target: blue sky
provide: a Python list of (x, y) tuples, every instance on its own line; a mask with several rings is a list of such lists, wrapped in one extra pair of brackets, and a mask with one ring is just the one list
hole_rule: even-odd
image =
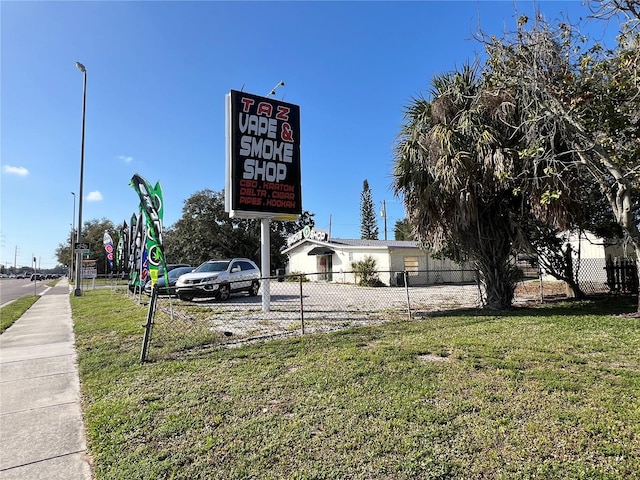
[[(401, 124), (403, 107), (415, 96), (427, 93), (432, 76), (450, 70), (483, 52), (472, 36), (480, 25), (485, 32), (499, 35), (516, 24), (515, 9), (530, 16), (535, 4), (531, 1), (315, 2), (106, 2), (0, 1), (1, 41), (0, 103), (1, 173), (0, 262), (5, 265), (30, 265), (34, 255), (43, 269), (56, 266), (55, 248), (66, 241), (78, 214), (83, 75), (75, 66), (76, 60), (87, 66), (87, 88), (83, 220), (108, 218), (118, 225), (138, 209), (138, 197), (128, 184), (134, 172), (164, 187), (165, 228), (179, 220), (185, 200), (198, 191), (224, 189), (225, 161), (225, 95), (233, 88), (264, 96), (281, 80), (285, 82), (275, 97), (300, 106), (303, 209), (315, 213), (316, 228), (330, 230), (333, 237), (360, 238), (360, 197), (364, 179), (369, 182), (377, 212), (386, 201), (388, 237), (393, 239), (393, 225), (404, 216), (402, 201), (392, 194), (393, 144)], [(590, 12), (577, 1), (538, 1), (535, 5), (549, 20), (569, 16), (575, 23)], [(380, 239), (384, 238), (383, 218), (379, 217)]]

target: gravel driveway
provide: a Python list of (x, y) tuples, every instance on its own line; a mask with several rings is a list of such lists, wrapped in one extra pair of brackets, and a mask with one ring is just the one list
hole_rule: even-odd
[[(304, 324), (305, 333), (334, 330), (353, 326), (377, 324), (391, 319), (408, 318), (409, 305), (413, 316), (429, 312), (479, 307), (480, 303), (477, 285), (437, 285), (422, 287), (364, 287), (348, 284), (311, 282), (295, 283), (271, 281), (268, 311), (263, 311), (262, 298), (263, 285), (259, 296), (253, 297), (242, 294), (233, 295), (226, 302), (219, 302), (212, 299), (204, 299), (193, 302), (184, 302), (172, 299), (174, 318), (190, 321), (205, 321), (211, 330), (225, 332), (228, 336), (255, 337), (301, 332)], [(169, 300), (164, 298), (159, 300), (159, 308), (168, 313)]]

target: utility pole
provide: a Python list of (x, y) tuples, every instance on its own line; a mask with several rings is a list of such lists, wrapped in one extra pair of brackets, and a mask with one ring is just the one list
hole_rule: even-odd
[(382, 200), (382, 206), (381, 215), (384, 219), (384, 239), (386, 242), (387, 238), (387, 217), (386, 204), (386, 200)]

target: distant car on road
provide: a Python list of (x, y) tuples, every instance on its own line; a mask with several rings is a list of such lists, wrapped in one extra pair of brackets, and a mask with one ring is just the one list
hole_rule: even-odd
[(235, 258), (228, 260), (210, 260), (200, 265), (193, 272), (181, 275), (175, 285), (178, 297), (183, 300), (190, 301), (197, 297), (212, 297), (218, 300), (227, 300), (231, 293), (245, 291), (251, 296), (257, 295), (260, 287), (261, 272), (254, 262), (245, 258)]
[(30, 280), (33, 281), (41, 281), (45, 279), (45, 277), (43, 274), (35, 273), (31, 275)]
[[(165, 295), (176, 296), (176, 290), (175, 285), (179, 277), (184, 274), (192, 272), (195, 268), (191, 266), (182, 266), (171, 269), (166, 276), (159, 277), (156, 283), (156, 288), (159, 295)], [(144, 287), (144, 293), (150, 296), (152, 292), (151, 282), (147, 281)], [(167, 276), (169, 281), (167, 287)]]

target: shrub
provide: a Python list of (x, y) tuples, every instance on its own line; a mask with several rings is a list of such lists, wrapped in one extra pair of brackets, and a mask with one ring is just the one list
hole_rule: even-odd
[(285, 277), (285, 281), (290, 282), (308, 282), (309, 280), (304, 273), (300, 272), (292, 271)]
[(372, 256), (367, 256), (362, 260), (352, 262), (351, 266), (354, 271), (356, 279), (356, 283), (361, 286), (384, 286), (384, 283), (379, 279), (376, 267), (376, 261)]

